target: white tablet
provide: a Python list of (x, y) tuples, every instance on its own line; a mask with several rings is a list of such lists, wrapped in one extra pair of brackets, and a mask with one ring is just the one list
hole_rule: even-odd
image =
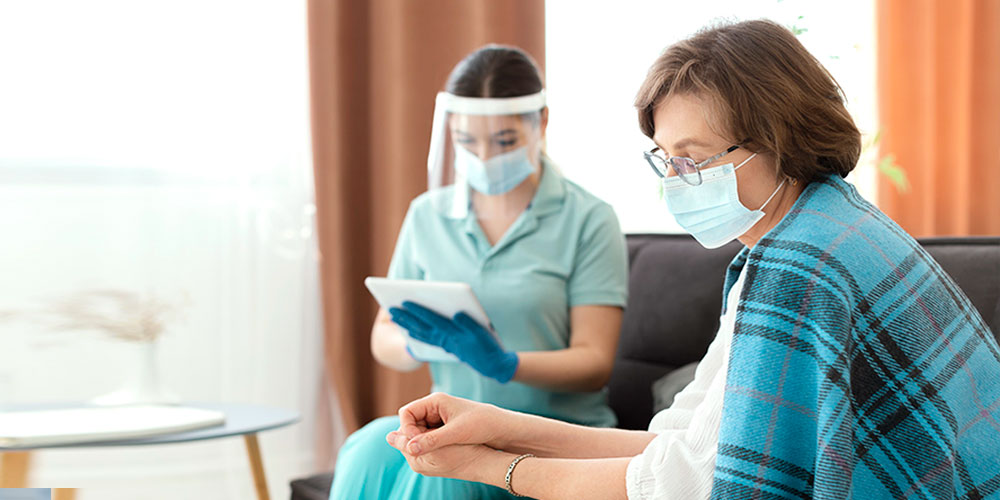
[[(387, 310), (393, 307), (402, 307), (403, 302), (410, 301), (421, 305), (450, 319), (459, 312), (464, 312), (482, 325), (486, 326), (494, 334), (492, 324), (469, 284), (460, 282), (447, 282), (416, 280), (400, 280), (376, 277), (369, 277), (364, 280), (366, 286), (380, 305)], [(427, 361), (444, 361), (457, 362), (458, 358), (439, 347), (421, 342), (407, 335), (407, 344), (415, 357)]]

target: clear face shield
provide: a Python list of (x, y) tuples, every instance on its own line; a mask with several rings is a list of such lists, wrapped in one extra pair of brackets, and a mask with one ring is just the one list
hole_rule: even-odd
[(442, 92), (437, 95), (428, 162), (428, 186), (438, 211), (448, 217), (463, 218), (474, 212), (477, 218), (510, 217), (519, 215), (532, 199), (540, 179), (542, 147), (542, 111), (545, 106), (545, 96), (543, 91), (532, 95), (510, 98), (468, 98)]

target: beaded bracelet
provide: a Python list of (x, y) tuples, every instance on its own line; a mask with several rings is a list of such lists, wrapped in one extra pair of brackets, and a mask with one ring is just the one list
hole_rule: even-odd
[(512, 488), (511, 483), (512, 475), (515, 468), (519, 462), (526, 458), (533, 457), (535, 456), (532, 454), (524, 454), (517, 457), (513, 460), (509, 466), (506, 474), (505, 479), (506, 488), (507, 492), (516, 497), (523, 497), (524, 495), (519, 494), (515, 492)]

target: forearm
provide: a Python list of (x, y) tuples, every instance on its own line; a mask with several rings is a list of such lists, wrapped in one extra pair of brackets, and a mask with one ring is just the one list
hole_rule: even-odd
[(598, 391), (605, 386), (611, 374), (623, 313), (622, 308), (614, 306), (585, 305), (572, 307), (570, 311), (571, 324), (569, 345), (563, 350), (519, 352), (519, 364), (513, 379), (519, 382), (558, 391)]
[(502, 440), (488, 444), (492, 447), (516, 454), (530, 453), (543, 457), (587, 459), (598, 458), (632, 457), (641, 453), (656, 435), (645, 431), (636, 431), (608, 428), (595, 428), (572, 424), (552, 419), (505, 410), (508, 414), (504, 419), (507, 424)]
[(610, 375), (611, 367), (606, 354), (594, 348), (586, 347), (570, 347), (562, 350), (518, 352), (519, 364), (513, 380), (533, 386), (562, 391), (577, 391), (586, 392), (599, 390), (605, 386)]
[[(626, 480), (626, 472), (630, 458), (589, 459), (560, 459), (531, 457), (523, 460), (517, 465), (512, 475), (511, 486), (514, 491), (521, 495), (541, 500), (620, 499), (627, 499)], [(509, 465), (518, 455), (500, 452), (495, 452), (485, 457), (472, 468), (469, 475), (466, 479), (481, 482), (502, 488), (506, 487), (505, 477)]]
[(420, 367), (421, 363), (413, 358), (406, 349), (406, 338), (401, 329), (390, 320), (388, 314), (380, 310), (372, 330), (371, 343), (371, 350), (374, 358), (381, 364), (398, 371), (411, 371)]

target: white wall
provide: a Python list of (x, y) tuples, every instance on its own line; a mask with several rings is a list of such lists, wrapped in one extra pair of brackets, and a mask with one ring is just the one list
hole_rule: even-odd
[[(626, 232), (680, 232), (659, 196), (658, 180), (644, 161), (641, 153), (654, 145), (640, 132), (632, 102), (648, 68), (665, 47), (715, 20), (767, 18), (808, 29), (799, 39), (823, 62), (846, 91), (850, 109), (863, 133), (875, 133), (875, 71), (874, 5), (871, 0), (851, 0), (840, 2), (820, 2), (805, 0), (705, 0), (701, 1), (629, 0), (617, 2), (550, 0), (546, 1), (546, 72), (550, 117), (547, 145), (549, 153), (571, 179), (613, 205)], [(874, 198), (874, 166), (867, 161), (849, 177), (870, 200)]]

